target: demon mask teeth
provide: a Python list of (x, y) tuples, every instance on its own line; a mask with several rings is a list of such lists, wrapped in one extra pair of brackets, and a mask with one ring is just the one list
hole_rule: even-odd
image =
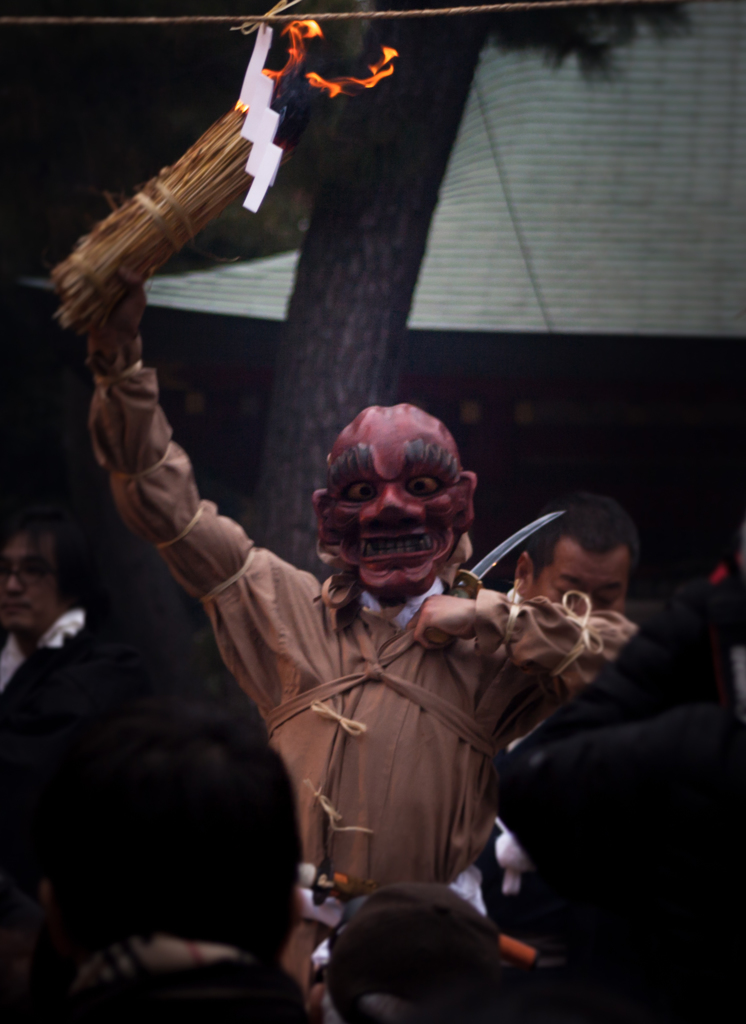
[(321, 544), (338, 547), (341, 557), (360, 578), (366, 589), (382, 598), (396, 600), (428, 591), (462, 535), (473, 523), (473, 497), (477, 475), (462, 470), (456, 444), (444, 425), (418, 408), (405, 404), (391, 407), (372, 407), (365, 410), (339, 435), (328, 458), (327, 488), (313, 494)]

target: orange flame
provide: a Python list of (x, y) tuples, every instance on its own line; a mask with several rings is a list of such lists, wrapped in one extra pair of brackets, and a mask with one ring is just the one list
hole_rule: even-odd
[[(369, 66), (372, 76), (366, 79), (359, 79), (348, 77), (326, 80), (314, 72), (304, 75), (311, 86), (328, 91), (330, 98), (340, 94), (353, 95), (362, 89), (372, 88), (382, 79), (394, 74), (393, 58), (398, 57), (398, 51), (390, 47), (382, 47), (382, 57), (376, 64)], [(316, 37), (323, 38), (323, 33), (318, 23), (313, 19), (290, 22), (281, 35), (290, 35), (287, 63), (280, 71), (263, 70), (263, 74), (276, 81), (295, 70), (304, 61), (306, 49), (305, 40)]]
[(288, 51), (288, 59), (284, 67), (279, 71), (263, 70), (263, 74), (276, 81), (280, 78), (290, 73), (303, 62), (305, 56), (306, 48), (304, 41), (306, 39), (317, 37), (323, 38), (323, 33), (317, 22), (313, 20), (292, 21), (283, 31), (282, 35), (290, 35), (290, 45)]
[(363, 80), (350, 77), (346, 77), (330, 80), (325, 80), (315, 73), (309, 73), (305, 76), (313, 87), (328, 90), (330, 98), (340, 94), (353, 95), (363, 88), (372, 88), (382, 79), (394, 74), (393, 59), (399, 55), (396, 49), (384, 46), (381, 60), (373, 65), (369, 66), (373, 76)]

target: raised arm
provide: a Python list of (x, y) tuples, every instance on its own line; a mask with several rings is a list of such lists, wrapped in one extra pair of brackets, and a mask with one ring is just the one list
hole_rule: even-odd
[(203, 598), (237, 573), (247, 561), (252, 544), (238, 524), (218, 514), (214, 504), (200, 499), (189, 458), (172, 439), (172, 430), (158, 402), (158, 384), (155, 370), (143, 367), (139, 323), (147, 303), (140, 279), (123, 269), (120, 273), (131, 289), (103, 327), (89, 334), (89, 365), (93, 372), (96, 385), (89, 422), (96, 459), (110, 473), (113, 496), (124, 521), (133, 532), (157, 546), (177, 581), (193, 596)]
[[(125, 523), (135, 534), (156, 545), (175, 579), (192, 595), (202, 600), (214, 630), (224, 662), (265, 715), (282, 700), (285, 676), (277, 664), (282, 656), (304, 661), (292, 637), (317, 637), (315, 649), (322, 650), (324, 625), (318, 611), (319, 582), (310, 574), (296, 569), (267, 550), (255, 546), (238, 523), (219, 515), (215, 504), (200, 498), (188, 456), (172, 439), (172, 430), (158, 402), (158, 385), (155, 369), (143, 368), (139, 322), (146, 303), (140, 280), (122, 271), (131, 290), (103, 327), (89, 336), (89, 361), (96, 383), (89, 422), (96, 458), (110, 473), (113, 496)], [(311, 674), (320, 668), (309, 666)]]

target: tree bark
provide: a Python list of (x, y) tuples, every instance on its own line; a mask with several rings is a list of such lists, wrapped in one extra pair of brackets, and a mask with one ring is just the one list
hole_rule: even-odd
[(326, 158), (333, 166), (320, 191), (301, 255), (295, 287), (278, 352), (267, 434), (257, 495), (257, 539), (299, 567), (318, 573), (322, 568), (315, 554), (316, 526), (310, 500), (313, 489), (325, 483), (326, 456), (337, 433), (367, 405), (395, 402), (406, 339), (406, 324), (440, 186), (461, 118), (487, 27), (481, 16), (372, 23), (363, 49), (366, 65), (379, 58), (382, 43), (399, 51), (394, 74), (372, 90), (348, 100)]

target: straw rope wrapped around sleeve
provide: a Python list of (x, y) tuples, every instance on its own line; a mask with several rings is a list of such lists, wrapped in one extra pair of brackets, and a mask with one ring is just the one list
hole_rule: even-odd
[(240, 135), (246, 110), (237, 108), (221, 116), (173, 166), (164, 168), (135, 195), (79, 240), (70, 256), (53, 269), (51, 277), (62, 304), (56, 314), (63, 328), (72, 328), (81, 333), (102, 325), (127, 288), (116, 273), (123, 265), (144, 277), (150, 276), (231, 202), (247, 189), (250, 179), (245, 170), (251, 143)]

